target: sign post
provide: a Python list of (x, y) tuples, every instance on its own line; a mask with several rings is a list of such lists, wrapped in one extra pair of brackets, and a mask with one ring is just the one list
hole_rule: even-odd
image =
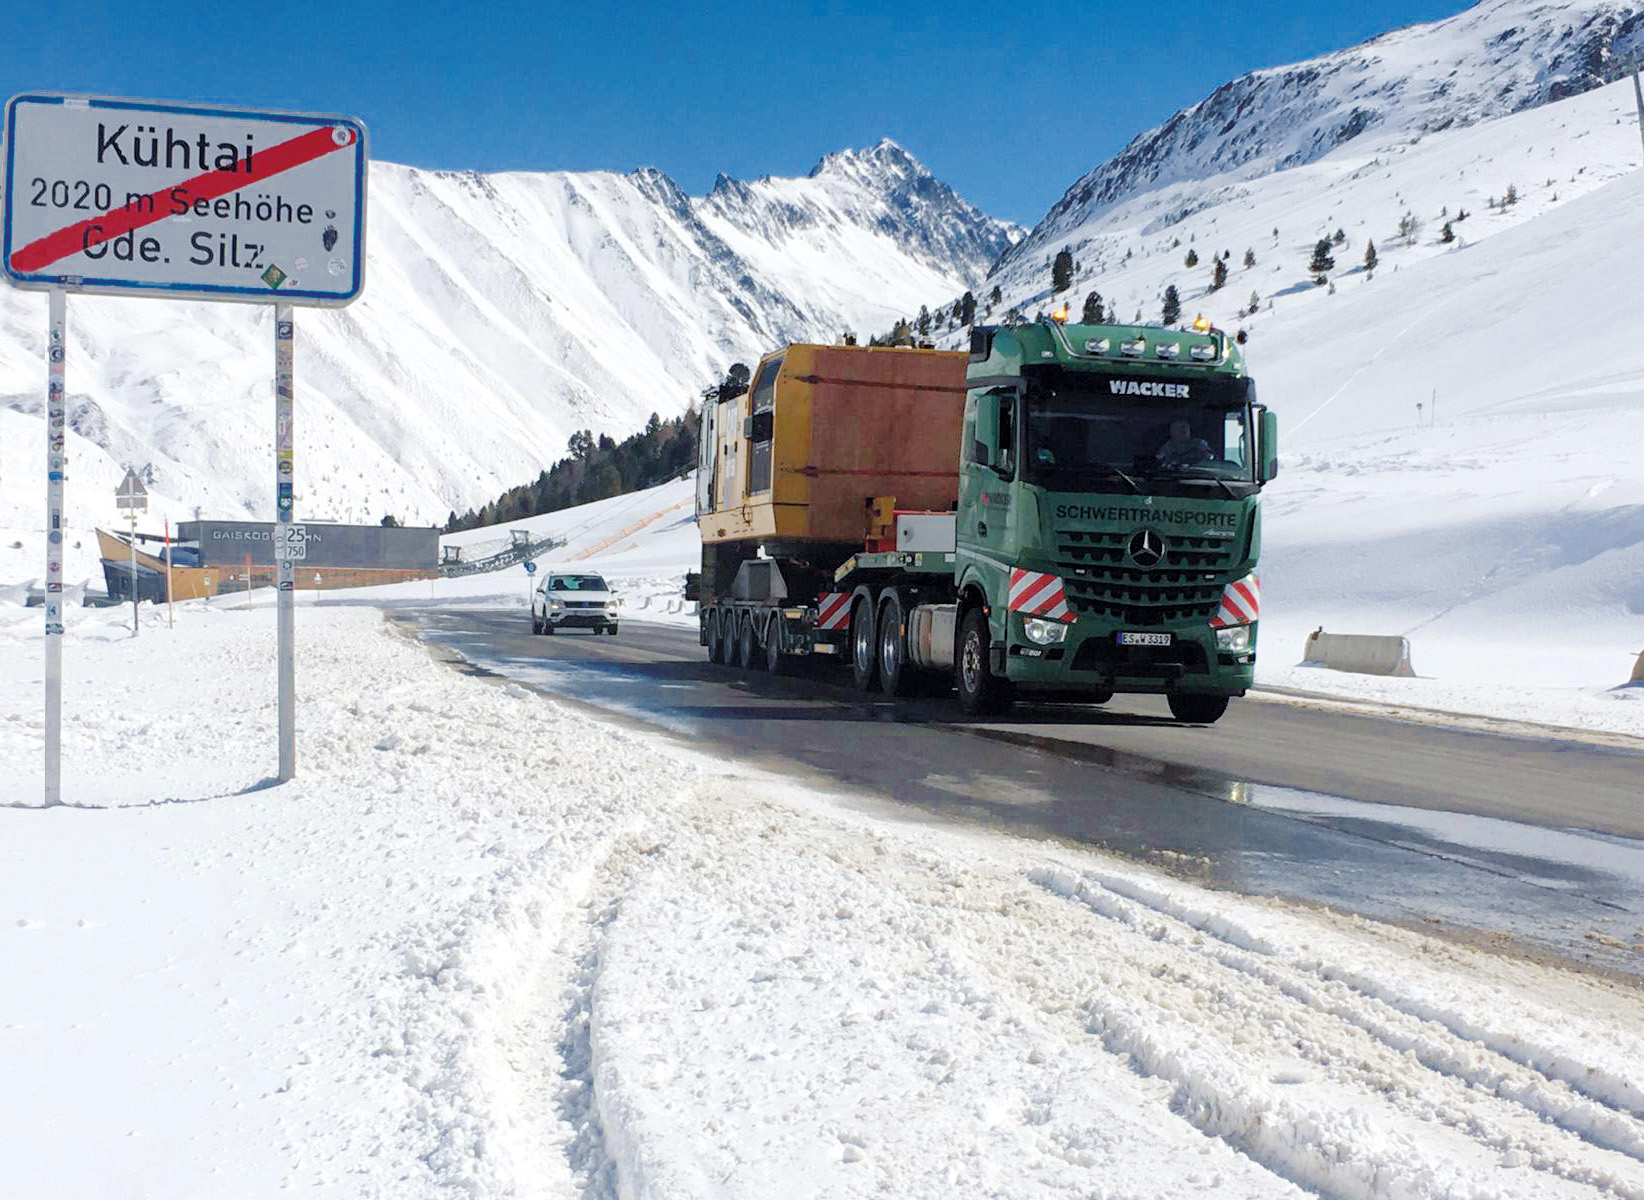
[[(60, 803), (60, 734), (64, 424), (63, 366), (67, 292), (259, 303), (275, 306), (276, 522), (287, 527), (294, 519), (292, 445), (292, 337), (296, 305), (345, 307), (363, 291), (367, 164), (367, 130), (358, 118), (48, 93), (24, 93), (5, 105), (3, 213), (0, 271), (13, 286), (50, 293), (46, 667), (46, 804)], [(279, 779), (294, 776), (294, 568), (289, 554), (280, 559), (278, 603)]]
[(45, 764), (44, 805), (50, 807), (62, 804), (60, 769), (61, 695), (62, 687), (63, 597), (64, 483), (66, 475), (66, 406), (65, 402), (66, 294), (61, 288), (50, 291), (48, 307), (47, 474), (47, 553), (45, 611)]
[(135, 472), (129, 468), (116, 493), (116, 508), (124, 510), (130, 526), (130, 580), (132, 591), (133, 625), (133, 637), (139, 636), (139, 605), (136, 540), (136, 530), (137, 514), (147, 510), (147, 495), (145, 486)]
[(529, 604), (532, 598), (532, 585), (537, 566), (534, 561), (526, 560), (523, 565), (527, 575), (528, 586), (527, 591), (527, 599)]

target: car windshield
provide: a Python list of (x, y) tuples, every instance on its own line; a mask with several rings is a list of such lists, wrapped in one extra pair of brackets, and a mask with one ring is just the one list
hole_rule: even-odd
[(1240, 381), (1143, 382), (1148, 394), (1128, 394), (1124, 389), (1137, 386), (1135, 381), (1094, 378), (1087, 381), (1064, 377), (1054, 384), (1036, 383), (1028, 389), (1024, 415), (1024, 471), (1030, 481), (1066, 490), (1093, 476), (1203, 478), (1248, 482), (1254, 480), (1244, 391), (1229, 385)]
[(603, 592), (609, 590), (603, 578), (597, 575), (555, 575), (549, 581), (548, 590), (575, 592)]

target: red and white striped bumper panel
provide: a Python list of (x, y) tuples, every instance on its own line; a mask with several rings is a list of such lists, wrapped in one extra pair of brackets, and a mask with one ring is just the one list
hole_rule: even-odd
[(1259, 618), (1260, 600), (1259, 577), (1255, 572), (1226, 586), (1217, 611), (1210, 623), (1213, 628), (1254, 623)]
[(843, 630), (849, 622), (851, 593), (830, 593), (822, 596), (819, 600), (815, 627), (819, 630)]
[(1013, 568), (1011, 575), (1007, 609), (1031, 616), (1071, 623), (1075, 619), (1068, 605), (1063, 582), (1058, 576)]

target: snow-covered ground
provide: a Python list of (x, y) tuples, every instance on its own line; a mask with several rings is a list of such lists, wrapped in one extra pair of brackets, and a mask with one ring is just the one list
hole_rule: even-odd
[(1324, 912), (1213, 892), (1093, 851), (927, 822), (818, 794), (657, 738), (600, 724), (526, 689), (453, 671), (369, 607), (304, 607), (299, 616), (299, 779), (273, 787), (273, 641), (270, 614), (188, 603), (171, 631), (157, 609), (133, 640), (115, 610), (80, 615), (66, 644), (65, 796), (75, 807), (34, 810), (40, 763), (38, 612), (0, 608), (0, 988), (3, 1193), (26, 1200), (119, 1196), (821, 1197), (1280, 1196), (1644, 1196), (1644, 1028), (1637, 986), (1543, 967)]

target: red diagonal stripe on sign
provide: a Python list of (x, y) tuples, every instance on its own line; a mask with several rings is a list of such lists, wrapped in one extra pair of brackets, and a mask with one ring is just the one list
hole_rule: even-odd
[[(171, 204), (216, 199), (313, 161), (329, 153), (354, 146), (358, 136), (346, 126), (319, 127), (253, 155), (254, 166), (252, 171), (214, 170), (152, 192), (146, 201), (81, 221), (32, 242), (13, 253), (12, 266), (20, 275), (35, 272), (85, 249), (88, 233), (97, 228), (97, 245), (172, 216)], [(339, 144), (333, 134), (340, 128), (348, 134), (347, 143)]]
[(1259, 609), (1258, 593), (1244, 580), (1231, 585), (1230, 590), (1237, 600), (1240, 607), (1253, 616)]

